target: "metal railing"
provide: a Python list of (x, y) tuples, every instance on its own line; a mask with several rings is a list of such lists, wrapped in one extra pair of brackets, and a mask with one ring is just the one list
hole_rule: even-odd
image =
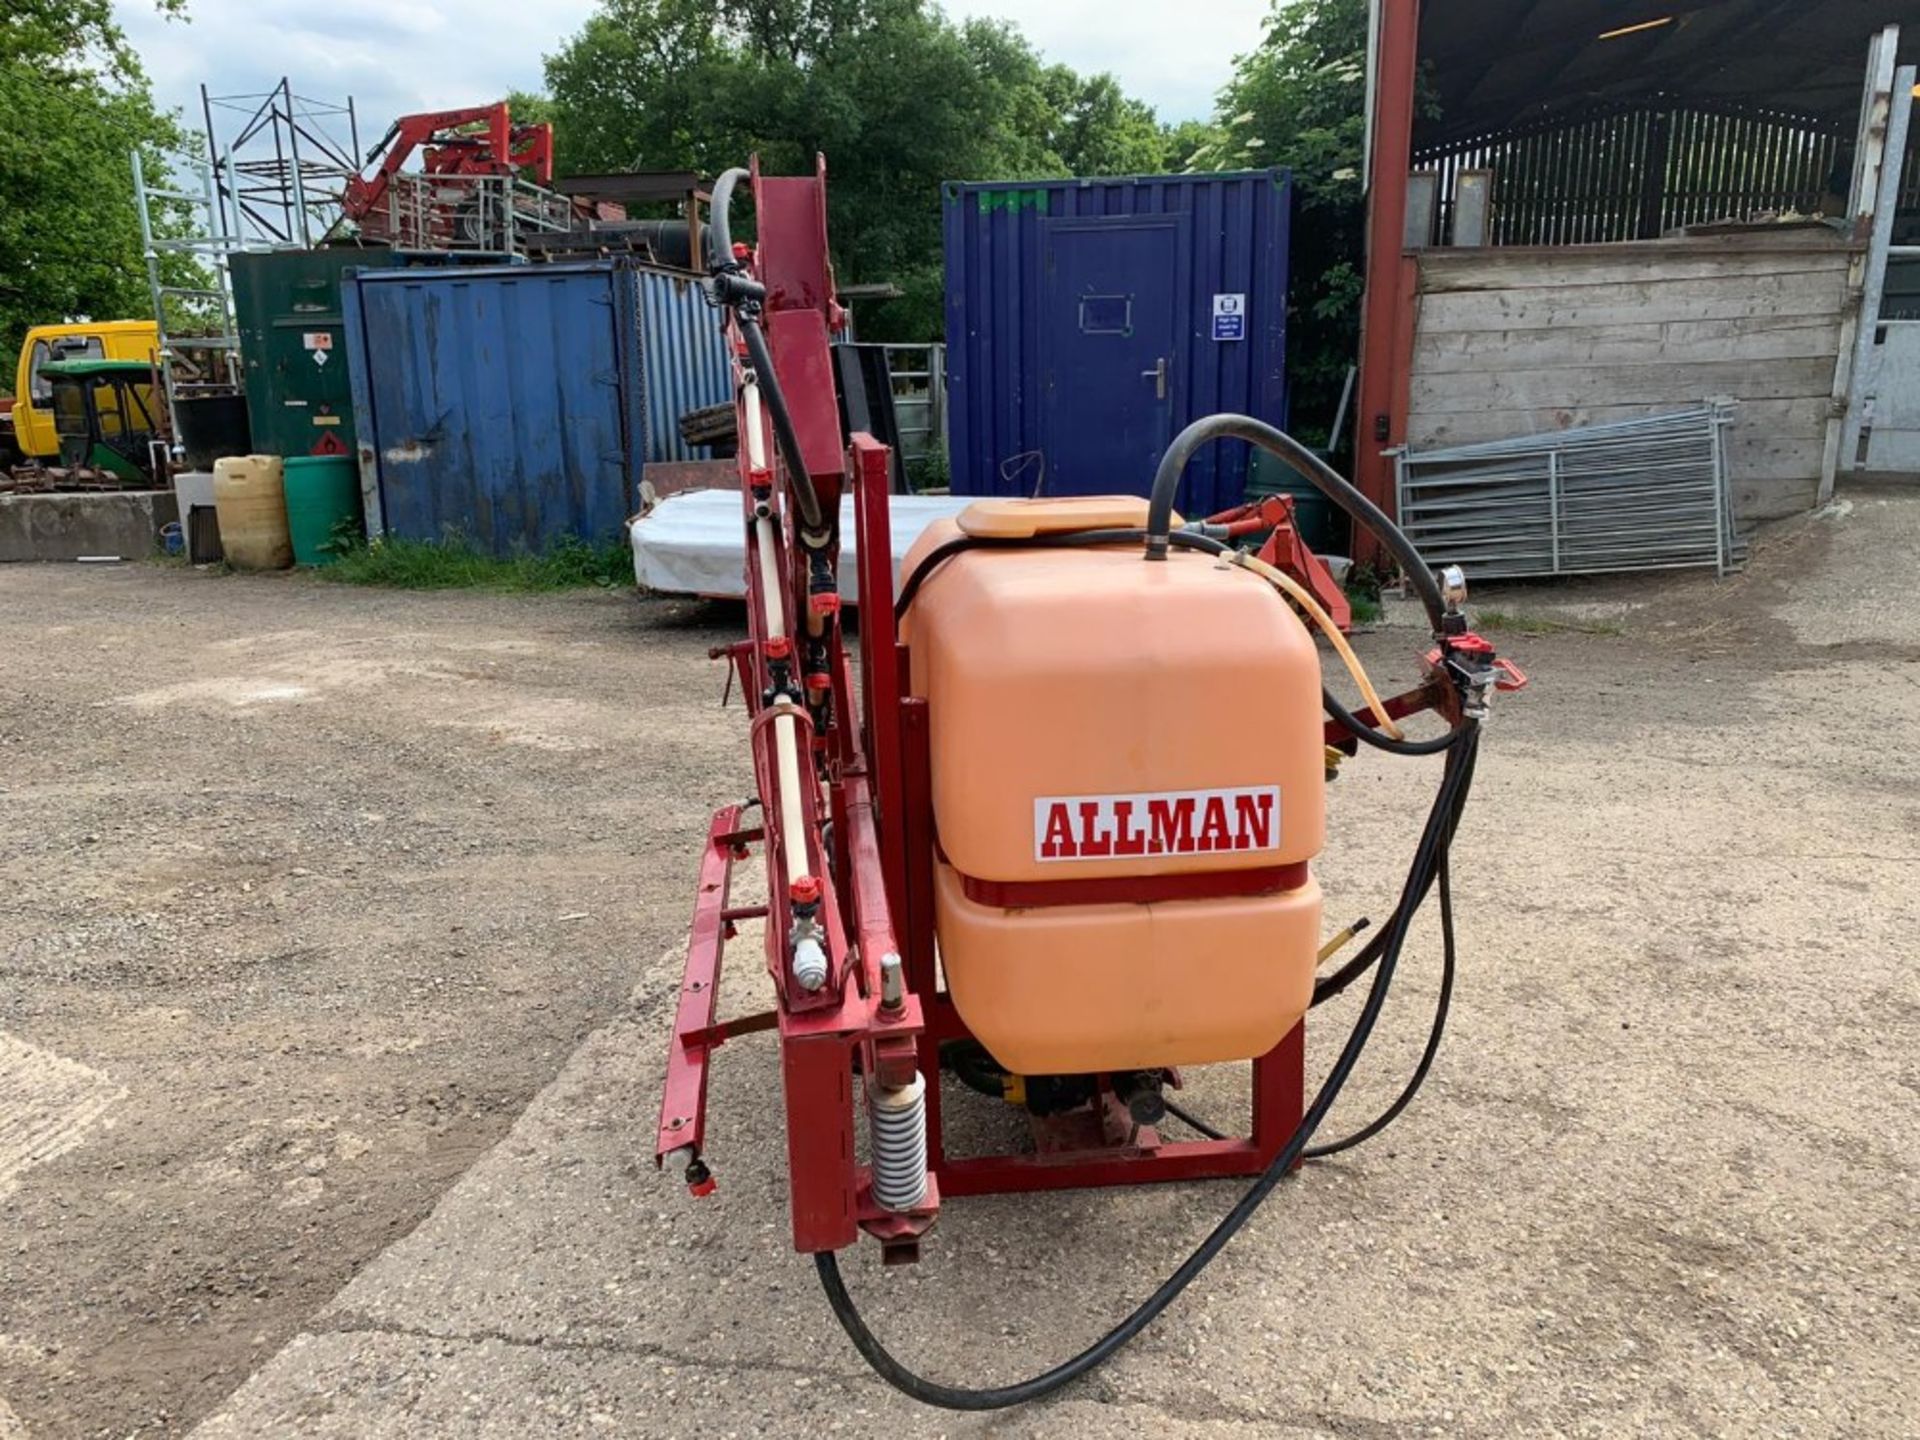
[(571, 226), (571, 203), (568, 198), (515, 177), (494, 175), (435, 175), (405, 172), (392, 176), (383, 203), (359, 222), (363, 238), (382, 240), (403, 251), (485, 254), (512, 257), (521, 254), (530, 235), (567, 232)]
[(917, 460), (934, 451), (944, 450), (946, 439), (946, 401), (945, 344), (884, 344), (893, 390), (893, 400), (904, 460)]
[(1733, 400), (1717, 399), (1684, 410), (1540, 435), (1430, 451), (1401, 451), (1396, 458), (1398, 522), (1421, 554), (1434, 564), (1458, 564), (1482, 578), (1513, 578), (1711, 566), (1723, 575), (1744, 564), (1745, 547), (1735, 528), (1727, 466), (1725, 433), (1735, 407)]

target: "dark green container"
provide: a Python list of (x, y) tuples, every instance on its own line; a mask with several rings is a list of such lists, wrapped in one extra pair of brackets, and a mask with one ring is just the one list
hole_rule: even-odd
[(391, 268), (400, 262), (391, 250), (354, 247), (332, 247), (307, 251), (239, 252), (229, 258), (253, 451), (286, 457), (354, 453), (355, 437), (340, 296), (342, 273), (351, 268)]
[(1254, 446), (1248, 476), (1247, 498), (1252, 501), (1275, 493), (1292, 496), (1296, 523), (1301, 537), (1314, 553), (1341, 555), (1349, 553), (1346, 547), (1350, 526), (1346, 516), (1319, 488), (1267, 451)]
[(284, 461), (284, 491), (288, 524), (296, 565), (313, 566), (334, 563), (338, 557), (330, 547), (337, 541), (342, 523), (351, 524), (357, 533), (363, 529), (358, 466), (351, 456), (295, 456)]

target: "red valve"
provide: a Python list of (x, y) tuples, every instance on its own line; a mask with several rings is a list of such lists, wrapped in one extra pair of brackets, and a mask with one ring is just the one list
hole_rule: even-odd
[(796, 905), (813, 905), (818, 903), (823, 893), (820, 879), (811, 875), (804, 875), (794, 880), (790, 885), (789, 896), (791, 902)]
[(769, 638), (765, 643), (765, 651), (768, 658), (774, 660), (784, 660), (790, 656), (792, 649), (792, 643), (789, 637), (782, 635), (776, 635)]
[(751, 257), (751, 247), (744, 242), (735, 242), (732, 246), (732, 254), (734, 259), (744, 262)]
[(825, 592), (811, 595), (809, 601), (812, 613), (823, 616), (837, 614), (841, 607), (841, 598), (837, 593)]
[(817, 694), (823, 694), (831, 688), (831, 677), (825, 672), (818, 671), (807, 674), (805, 681), (806, 687)]

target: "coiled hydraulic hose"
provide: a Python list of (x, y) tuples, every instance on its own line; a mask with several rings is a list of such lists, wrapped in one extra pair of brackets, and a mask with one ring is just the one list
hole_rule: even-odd
[[(1420, 599), (1436, 638), (1442, 634), (1446, 604), (1435, 578), (1410, 540), (1379, 507), (1305, 445), (1279, 429), (1246, 415), (1220, 414), (1195, 421), (1173, 440), (1157, 469), (1149, 505), (1145, 559), (1165, 560), (1171, 541), (1174, 504), (1184, 469), (1201, 446), (1221, 438), (1244, 440), (1276, 456), (1338, 504), (1354, 522), (1373, 533), (1392, 553), (1408, 583)], [(1358, 740), (1387, 752), (1409, 757), (1441, 753), (1459, 741), (1461, 729), (1427, 742), (1405, 742), (1370, 695), (1368, 700), (1385, 724), (1384, 733), (1366, 725), (1330, 695), (1322, 691), (1328, 714)]]
[(731, 308), (759, 383), (801, 517), (801, 543), (813, 550), (824, 549), (831, 541), (832, 522), (826, 517), (803, 457), (796, 430), (775, 374), (772, 356), (758, 319), (765, 289), (745, 276), (733, 254), (729, 213), (733, 192), (741, 180), (750, 178), (750, 170), (737, 166), (723, 173), (712, 191), (710, 235), (713, 253), (710, 265), (716, 300)]

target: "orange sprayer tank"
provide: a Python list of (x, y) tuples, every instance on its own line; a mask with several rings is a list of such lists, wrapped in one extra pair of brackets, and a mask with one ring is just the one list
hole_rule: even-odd
[[(1318, 660), (1312, 638), (1278, 594), (1258, 577), (1190, 551), (1150, 564), (1128, 546), (970, 549), (949, 558), (925, 580), (908, 618), (913, 693), (928, 700), (933, 808), (938, 845), (936, 924), (943, 974), (962, 1019), (999, 1062), (1019, 1074), (1084, 1073), (1249, 1059), (1272, 1049), (1308, 1009), (1319, 941), (1320, 893), (1306, 866), (1324, 843), (1324, 760)], [(1127, 501), (985, 502), (923, 534), (902, 571), (957, 534), (1097, 524), (1140, 526), (1145, 505)]]

